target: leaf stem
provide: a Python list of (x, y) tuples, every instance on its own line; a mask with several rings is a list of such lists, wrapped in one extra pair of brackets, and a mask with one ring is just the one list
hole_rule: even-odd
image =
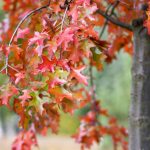
[(61, 32), (62, 32), (65, 19), (69, 5), (67, 5), (65, 11), (65, 13), (64, 13), (61, 25)]
[(6, 66), (2, 66), (4, 67), (0, 70), (0, 73), (4, 71), (6, 68)]
[(17, 69), (13, 67), (8, 64), (8, 67), (15, 71), (19, 73), (19, 69), (18, 71)]

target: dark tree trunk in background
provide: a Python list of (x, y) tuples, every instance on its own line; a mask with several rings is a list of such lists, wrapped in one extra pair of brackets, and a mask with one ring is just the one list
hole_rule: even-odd
[(147, 30), (146, 28), (142, 27), (142, 25), (138, 25), (133, 27), (134, 39), (134, 52), (132, 70), (132, 84), (131, 103), (129, 120), (130, 124), (129, 131), (129, 150), (150, 150), (150, 35), (148, 35)]

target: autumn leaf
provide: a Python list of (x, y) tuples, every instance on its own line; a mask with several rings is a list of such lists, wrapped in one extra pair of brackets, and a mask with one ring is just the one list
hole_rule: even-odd
[(62, 45), (63, 49), (66, 50), (66, 47), (67, 49), (69, 43), (74, 41), (73, 40), (74, 32), (79, 28), (75, 27), (70, 28), (72, 27), (68, 28), (67, 28), (59, 35), (58, 40), (58, 44), (57, 42), (58, 46)]
[(15, 84), (17, 84), (21, 81), (20, 80), (25, 78), (25, 73), (24, 72), (20, 72), (15, 74), (16, 77)]
[(21, 101), (23, 102), (21, 102), (23, 106), (24, 106), (28, 99), (29, 100), (31, 98), (29, 90), (23, 90), (22, 93), (23, 91), (23, 95), (19, 96), (19, 99), (23, 100)]
[(18, 95), (18, 89), (14, 86), (10, 84), (12, 83), (6, 83), (6, 85), (1, 86), (0, 89), (0, 105), (6, 105), (9, 109), (10, 107), (10, 103), (9, 103), (11, 99), (12, 98), (16, 95)]
[(37, 32), (35, 32), (34, 37), (29, 40), (29, 44), (28, 45), (30, 46), (34, 44), (38, 45), (37, 46), (35, 50), (37, 52), (38, 56), (41, 56), (42, 54), (43, 48), (45, 47), (44, 44), (44, 40), (48, 39), (49, 37), (49, 35), (45, 32), (41, 33)]
[(45, 72), (49, 70), (49, 71), (54, 72), (54, 68), (56, 63), (55, 64), (55, 60), (49, 60), (46, 56), (42, 56), (42, 63), (38, 65), (38, 68), (40, 72)]
[(15, 40), (16, 41), (19, 39), (24, 39), (26, 35), (28, 35), (30, 31), (30, 29), (29, 28), (21, 29), (19, 27)]
[(54, 95), (55, 97), (56, 102), (59, 103), (60, 102), (65, 98), (72, 100), (73, 99), (72, 94), (73, 93), (71, 93), (62, 87), (55, 86), (57, 87), (51, 88), (49, 90), (50, 94)]
[(85, 68), (85, 66), (80, 66), (82, 67), (74, 68), (72, 66), (71, 71), (69, 79), (70, 78), (73, 79), (71, 78), (76, 78), (79, 82), (84, 84), (87, 85), (88, 85), (87, 78), (87, 77), (81, 74), (81, 70), (82, 72)]
[(31, 150), (31, 147), (36, 146), (38, 146), (37, 142), (36, 135), (34, 127), (31, 127), (28, 131), (22, 130), (24, 131), (20, 131), (20, 132), (14, 141), (12, 145), (12, 150), (24, 150), (22, 149), (27, 150)]

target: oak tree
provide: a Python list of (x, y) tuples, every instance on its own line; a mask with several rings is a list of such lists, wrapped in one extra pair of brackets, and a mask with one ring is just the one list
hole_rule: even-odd
[[(136, 150), (141, 149), (148, 150), (150, 146), (149, 138), (150, 134), (150, 100), (150, 43), (150, 17), (149, 4), (148, 0), (73, 0), (28, 0), (24, 1), (20, 0), (4, 0), (4, 4), (3, 8), (6, 13), (6, 17), (1, 24), (0, 29), (0, 71), (8, 80), (0, 86), (0, 106), (4, 105), (13, 111), (20, 117), (19, 124), (21, 130), (12, 146), (12, 150), (30, 150), (33, 145), (38, 146), (36, 138), (37, 133), (45, 135), (49, 127), (53, 133), (57, 133), (59, 127), (60, 113), (60, 109), (68, 113), (73, 114), (75, 110), (85, 107), (88, 104), (90, 104), (90, 109), (85, 116), (81, 117), (81, 123), (77, 133), (73, 136), (77, 142), (81, 143), (82, 149), (91, 147), (94, 142), (101, 143), (101, 138), (106, 135), (111, 135), (115, 150), (120, 144), (124, 150), (128, 150), (128, 144), (126, 140), (128, 134), (125, 128), (118, 125), (117, 120), (109, 114), (107, 110), (101, 107), (100, 100), (96, 95), (95, 88), (93, 81), (93, 67), (100, 71), (103, 71), (103, 62), (111, 63), (116, 57), (116, 53), (121, 49), (133, 56), (132, 79), (132, 97), (130, 115), (129, 144), (129, 150)], [(107, 120), (107, 124), (102, 124), (98, 116), (104, 116)], [(89, 70), (89, 76), (84, 75), (84, 70)], [(107, 35), (107, 39), (103, 40), (104, 31)], [(95, 29), (99, 27), (100, 33)]]

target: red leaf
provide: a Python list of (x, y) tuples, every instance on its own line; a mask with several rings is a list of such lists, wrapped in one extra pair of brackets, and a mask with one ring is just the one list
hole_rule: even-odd
[(42, 60), (43, 62), (42, 63), (38, 65), (38, 68), (40, 72), (45, 72), (49, 70), (49, 71), (54, 72), (54, 67), (56, 63), (56, 60), (52, 60), (50, 61), (46, 56), (42, 56)]
[(31, 150), (32, 146), (38, 146), (37, 143), (36, 135), (34, 130), (33, 127), (31, 128), (27, 131), (21, 131), (13, 143), (12, 148), (12, 150)]
[(35, 49), (39, 57), (40, 56), (42, 55), (43, 48), (45, 47), (44, 44), (44, 40), (49, 38), (49, 35), (45, 32), (41, 33), (37, 32), (36, 31), (34, 37), (29, 40), (29, 44), (28, 45), (30, 46), (34, 44), (38, 45), (37, 46), (37, 48)]
[(44, 40), (47, 38), (48, 38), (48, 34), (45, 32), (41, 33), (37, 32), (36, 31), (33, 38), (30, 38), (29, 42), (29, 46), (34, 44), (43, 45)]
[(20, 80), (25, 78), (25, 73), (24, 72), (20, 72), (15, 74), (16, 77), (15, 84), (18, 84)]
[(30, 93), (28, 90), (23, 90), (23, 95), (19, 96), (19, 100), (20, 99), (23, 101), (21, 102), (24, 107), (26, 101), (31, 98)]
[(86, 76), (85, 78), (85, 76), (81, 74), (81, 70), (82, 72), (85, 68), (85, 66), (81, 66), (83, 67), (75, 68), (72, 67), (71, 70), (70, 78), (76, 78), (79, 82), (80, 83), (84, 83), (82, 84), (88, 85), (87, 78)]
[(16, 42), (19, 38), (24, 39), (27, 34), (29, 34), (30, 30), (29, 28), (24, 28), (26, 29), (18, 29), (17, 35), (16, 36), (15, 40)]
[(69, 42), (72, 42), (73, 40), (74, 32), (79, 28), (71, 27), (73, 28), (69, 27), (71, 28), (67, 28), (59, 35), (58, 39), (58, 43), (57, 43), (59, 47), (62, 43), (63, 45), (62, 46), (65, 51), (68, 46)]

